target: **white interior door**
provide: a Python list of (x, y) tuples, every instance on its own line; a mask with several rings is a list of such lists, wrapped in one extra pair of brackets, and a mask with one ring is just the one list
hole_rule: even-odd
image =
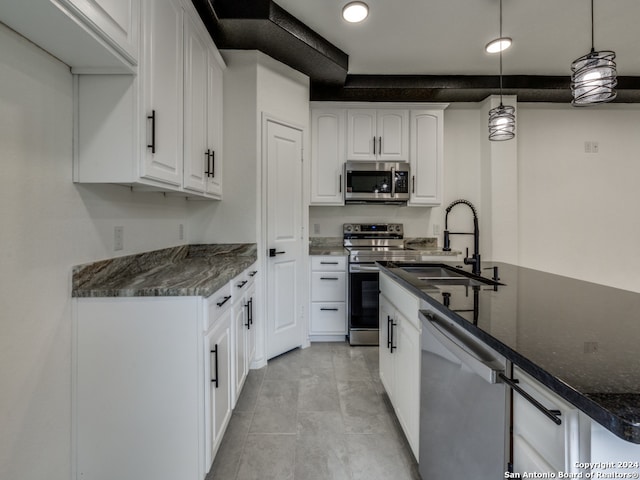
[(267, 212), (266, 216), (267, 248), (272, 251), (267, 260), (267, 358), (271, 358), (301, 345), (303, 336), (303, 328), (300, 296), (302, 292), (302, 194), (302, 131), (267, 119), (265, 127), (266, 140)]

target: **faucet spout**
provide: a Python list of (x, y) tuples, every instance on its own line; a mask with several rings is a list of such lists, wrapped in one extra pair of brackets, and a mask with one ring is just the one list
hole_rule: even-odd
[[(477, 211), (470, 201), (462, 199), (454, 200), (446, 209), (444, 237), (444, 242), (443, 251), (451, 251), (450, 242), (450, 235), (473, 235), (474, 239), (474, 251), (473, 256), (469, 257), (467, 248), (467, 255), (463, 262), (467, 265), (472, 265), (472, 272), (477, 275), (480, 275), (481, 269), (481, 262), (479, 250), (479, 228)], [(453, 207), (460, 204), (467, 205), (471, 210), (473, 214), (473, 232), (450, 232), (448, 229), (448, 216)]]

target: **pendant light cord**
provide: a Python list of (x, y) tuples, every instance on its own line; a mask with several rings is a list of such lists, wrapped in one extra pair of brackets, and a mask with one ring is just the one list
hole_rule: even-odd
[[(502, 106), (503, 102), (502, 98), (503, 80), (502, 78), (503, 74), (502, 69), (503, 71), (502, 60), (502, 48), (499, 53), (500, 76), (499, 78), (500, 82), (500, 106)], [(500, 0), (499, 24), (499, 38), (502, 39), (502, 0)]]
[(591, 52), (595, 52), (594, 45), (594, 0), (591, 0), (591, 37), (592, 43)]

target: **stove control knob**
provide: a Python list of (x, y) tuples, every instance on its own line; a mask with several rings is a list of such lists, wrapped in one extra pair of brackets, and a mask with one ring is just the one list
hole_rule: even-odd
[(361, 231), (360, 230), (360, 225), (355, 225), (354, 227), (354, 231), (357, 232)]
[(401, 228), (400, 225), (396, 225), (395, 224), (394, 229), (396, 232), (400, 232)]
[(352, 225), (348, 225), (350, 224), (346, 225), (345, 224), (344, 231), (351, 233), (349, 232), (351, 232), (353, 228)]

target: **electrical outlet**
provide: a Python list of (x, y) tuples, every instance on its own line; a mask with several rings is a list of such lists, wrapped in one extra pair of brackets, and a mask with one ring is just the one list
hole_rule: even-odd
[(184, 224), (180, 223), (178, 227), (178, 232), (179, 240), (184, 240)]
[(440, 225), (438, 224), (433, 224), (433, 235), (440, 235)]
[(124, 246), (124, 227), (122, 226), (115, 226), (114, 229), (114, 251), (118, 251), (123, 250)]
[(599, 152), (599, 143), (596, 141), (585, 141), (584, 144), (584, 152), (587, 153), (598, 154)]
[(591, 141), (591, 149), (592, 153), (596, 154), (599, 153), (599, 145), (597, 141), (593, 141), (592, 143)]

